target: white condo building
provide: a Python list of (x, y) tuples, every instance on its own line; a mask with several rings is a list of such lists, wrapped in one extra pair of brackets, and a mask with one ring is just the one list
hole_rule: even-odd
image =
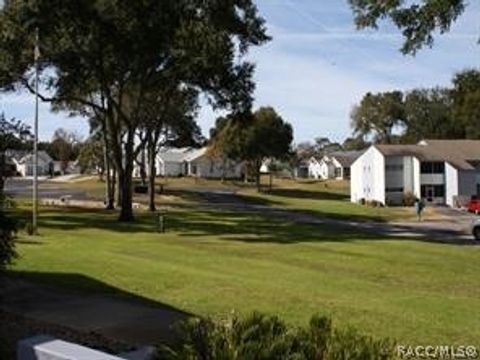
[(471, 197), (480, 195), (480, 140), (425, 140), (416, 145), (373, 145), (351, 165), (351, 202), (358, 202), (363, 199), (369, 201), (373, 200), (386, 204), (401, 203), (405, 193), (410, 193), (430, 203), (457, 206), (465, 204)]

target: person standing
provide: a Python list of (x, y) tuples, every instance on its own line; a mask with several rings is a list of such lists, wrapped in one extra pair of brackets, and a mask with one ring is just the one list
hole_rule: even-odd
[(415, 208), (418, 220), (418, 221), (422, 221), (422, 214), (425, 207), (424, 201), (418, 198), (415, 201)]

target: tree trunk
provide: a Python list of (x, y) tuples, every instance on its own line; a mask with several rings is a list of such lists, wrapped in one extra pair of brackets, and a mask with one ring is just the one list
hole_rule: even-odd
[(119, 181), (120, 179), (119, 188), (119, 194), (121, 194), (121, 209), (119, 217), (119, 221), (126, 222), (130, 222), (134, 221), (133, 208), (133, 193), (132, 184), (133, 166), (126, 163), (125, 169), (119, 172)]
[(257, 190), (259, 193), (261, 190), (261, 173), (260, 171), (261, 163), (257, 161), (254, 162), (255, 168), (255, 178)]
[(117, 195), (116, 203), (117, 201), (117, 206), (120, 207), (122, 206), (122, 181), (120, 173), (120, 170), (115, 170), (114, 175), (115, 180), (116, 184), (116, 197)]
[(141, 154), (140, 169), (140, 175), (142, 184), (144, 187), (147, 183), (147, 179), (146, 162), (146, 158), (145, 149), (142, 149)]
[(153, 139), (149, 139), (148, 150), (148, 162), (149, 170), (148, 174), (149, 178), (149, 209), (152, 213), (156, 211), (155, 198), (155, 188), (156, 170), (155, 157), (156, 159), (155, 145)]
[(121, 210), (119, 218), (119, 221), (126, 222), (134, 221), (133, 206), (133, 170), (135, 153), (134, 150), (134, 145), (135, 134), (133, 129), (129, 129), (124, 146), (124, 159), (118, 158), (117, 165), (117, 169), (119, 176), (119, 193), (121, 206)]
[(106, 138), (104, 138), (104, 169), (106, 185), (106, 191), (105, 206), (107, 210), (112, 210), (115, 208), (114, 203), (114, 185), (112, 181), (112, 177), (110, 164), (110, 160), (108, 154), (108, 148)]
[(5, 152), (1, 151), (3, 152), (0, 152), (0, 210), (3, 206), (4, 198), (4, 187), (6, 175), (6, 161)]

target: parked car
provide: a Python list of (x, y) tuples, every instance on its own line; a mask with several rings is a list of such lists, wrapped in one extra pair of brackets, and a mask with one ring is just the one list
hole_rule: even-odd
[(479, 199), (474, 198), (469, 201), (467, 208), (469, 212), (477, 214), (480, 214), (480, 199)]
[(480, 241), (480, 219), (477, 219), (473, 221), (471, 227), (471, 231), (475, 239), (475, 240)]

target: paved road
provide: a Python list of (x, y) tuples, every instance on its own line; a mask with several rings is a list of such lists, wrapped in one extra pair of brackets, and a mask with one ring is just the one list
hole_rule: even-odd
[(200, 205), (206, 208), (223, 209), (233, 211), (253, 212), (282, 218), (286, 220), (299, 223), (324, 225), (357, 231), (362, 231), (382, 236), (389, 236), (407, 238), (415, 238), (437, 242), (467, 245), (480, 245), (480, 242), (476, 242), (470, 232), (470, 226), (473, 220), (477, 217), (464, 211), (456, 210), (446, 207), (440, 207), (435, 209), (441, 216), (443, 220), (431, 221), (403, 221), (386, 223), (372, 222), (349, 221), (344, 219), (323, 218), (305, 213), (253, 203), (229, 191), (211, 189), (207, 190), (200, 190), (192, 189), (191, 191), (201, 195), (206, 201)]
[[(87, 192), (83, 189), (63, 189), (42, 179), (39, 183), (39, 198), (59, 198), (68, 195), (75, 200), (88, 200)], [(15, 197), (28, 197), (32, 196), (32, 180), (17, 178), (7, 179), (5, 187), (5, 194)]]

